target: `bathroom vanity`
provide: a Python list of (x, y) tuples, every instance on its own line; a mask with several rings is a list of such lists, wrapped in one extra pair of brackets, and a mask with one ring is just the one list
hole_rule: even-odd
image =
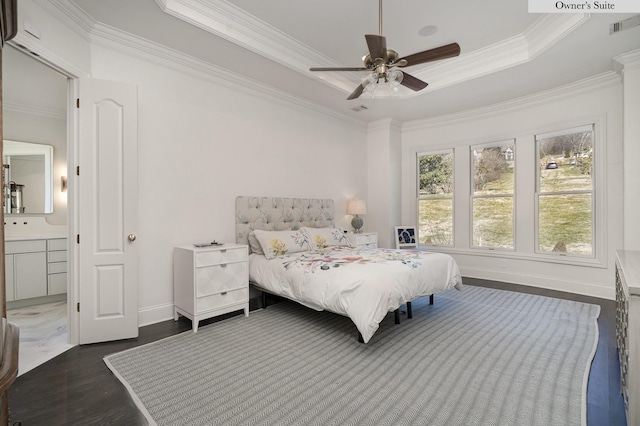
[(44, 303), (51, 301), (66, 299), (67, 285), (67, 247), (66, 226), (54, 226), (48, 225), (43, 217), (23, 217), (16, 219), (10, 217), (5, 219), (5, 267), (7, 308), (13, 308)]
[[(56, 295), (61, 295), (67, 293), (67, 238), (49, 238), (43, 239), (35, 238), (22, 240), (14, 239), (6, 239), (5, 248), (6, 301), (10, 302)], [(33, 300), (34, 303), (40, 303), (44, 300)]]

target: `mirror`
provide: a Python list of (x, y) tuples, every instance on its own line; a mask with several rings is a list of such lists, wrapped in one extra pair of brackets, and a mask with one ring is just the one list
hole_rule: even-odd
[(53, 212), (53, 146), (32, 143), (4, 140), (3, 155), (3, 171), (5, 180), (4, 195), (4, 214), (44, 214)]

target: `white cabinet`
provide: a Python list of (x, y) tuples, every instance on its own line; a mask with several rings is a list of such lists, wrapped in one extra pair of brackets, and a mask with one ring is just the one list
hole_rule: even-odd
[[(54, 294), (66, 293), (66, 238), (49, 240), (45, 239), (17, 240), (5, 242), (5, 272), (7, 301), (13, 301), (46, 296)], [(64, 286), (58, 285), (55, 292), (52, 292), (50, 283), (51, 271), (56, 275), (64, 276)], [(60, 261), (62, 256), (54, 254), (51, 258), (59, 261), (51, 262), (49, 257), (53, 252), (48, 249), (58, 247), (64, 246), (64, 261)], [(52, 246), (50, 242), (56, 242)]]
[(191, 246), (174, 247), (174, 319), (178, 320), (180, 314), (193, 321), (193, 331), (197, 332), (198, 324), (200, 320), (209, 318), (238, 310), (243, 310), (246, 317), (249, 313), (248, 259), (248, 247), (244, 245), (232, 244), (199, 248)]
[(351, 244), (354, 246), (361, 248), (378, 248), (377, 233), (373, 232), (364, 232), (362, 233), (348, 233), (347, 235)]
[(67, 238), (62, 238), (60, 239), (51, 239), (47, 240), (47, 270), (48, 276), (47, 281), (48, 285), (47, 290), (47, 295), (62, 294), (67, 292)]
[(627, 415), (627, 424), (632, 425), (640, 425), (640, 419), (640, 251), (618, 250), (616, 261), (616, 301), (617, 305), (616, 322), (616, 338), (620, 363), (621, 377), (621, 389)]
[[(9, 241), (5, 243), (6, 264), (11, 266), (5, 271), (7, 286), (9, 282), (13, 283), (12, 291), (7, 290), (7, 301), (17, 300), (43, 296), (47, 296), (47, 275), (46, 252), (46, 240), (26, 240), (22, 241)], [(13, 293), (13, 298), (9, 300), (9, 293)]]

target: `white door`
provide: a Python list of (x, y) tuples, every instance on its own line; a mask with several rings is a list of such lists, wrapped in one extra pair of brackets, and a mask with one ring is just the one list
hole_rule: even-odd
[(137, 86), (122, 83), (89, 79), (80, 79), (79, 137), (78, 156), (79, 165), (78, 184), (78, 225), (79, 305), (79, 343), (83, 344), (137, 337), (138, 333), (137, 243), (135, 243), (137, 224)]

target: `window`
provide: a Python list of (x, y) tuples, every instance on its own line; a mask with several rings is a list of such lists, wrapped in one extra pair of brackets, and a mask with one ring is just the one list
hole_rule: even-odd
[(472, 247), (478, 247), (496, 249), (514, 249), (514, 140), (478, 146), (471, 146), (471, 174), (472, 178), (471, 195), (472, 221)]
[(453, 150), (444, 152), (434, 153), (418, 154), (418, 223), (419, 227), (418, 231), (419, 243), (423, 244), (444, 245), (453, 246), (453, 193), (454, 189), (453, 178), (454, 171), (453, 166)]
[(537, 181), (537, 252), (593, 256), (594, 225), (593, 208), (594, 195), (593, 176), (593, 154), (594, 134), (593, 125), (580, 127), (536, 136), (536, 149), (539, 163)]

